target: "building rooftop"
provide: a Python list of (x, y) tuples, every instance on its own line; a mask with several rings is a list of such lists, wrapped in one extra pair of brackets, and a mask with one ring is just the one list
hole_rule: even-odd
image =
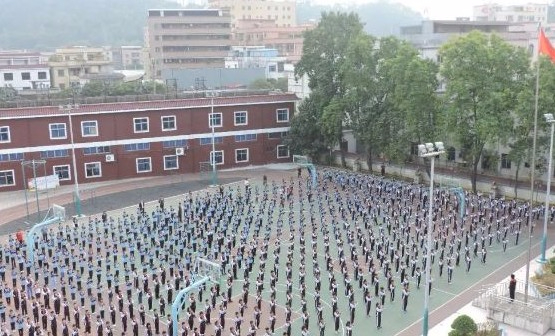
[(22, 65), (1, 65), (0, 63), (0, 69), (4, 70), (15, 69), (47, 69), (49, 68), (48, 64), (28, 64)]
[[(153, 110), (176, 109), (185, 109), (212, 106), (212, 98), (207, 97), (203, 98), (179, 99), (136, 102), (128, 102), (93, 104), (81, 105), (76, 109), (72, 111), (74, 115), (107, 113), (112, 112), (132, 112)], [(298, 97), (294, 94), (290, 93), (279, 93), (277, 94), (253, 95), (246, 96), (218, 97), (213, 98), (214, 106), (228, 106), (250, 104), (263, 104), (268, 103), (291, 102), (297, 101)], [(48, 117), (66, 114), (57, 106), (44, 106), (42, 107), (8, 108), (0, 109), (0, 119)]]
[(451, 25), (459, 25), (482, 26), (508, 26), (516, 24), (514, 22), (502, 21), (484, 21), (462, 20), (432, 20), (432, 22), (436, 24)]
[(38, 52), (15, 51), (0, 51), (0, 57), (18, 57), (22, 56), (27, 57), (34, 57), (32, 56), (38, 57), (42, 55)]

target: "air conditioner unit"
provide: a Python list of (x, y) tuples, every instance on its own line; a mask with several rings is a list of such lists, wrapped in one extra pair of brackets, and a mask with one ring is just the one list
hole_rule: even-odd
[(105, 157), (105, 161), (108, 162), (114, 162), (115, 160), (115, 155), (113, 154), (107, 154)]
[(183, 156), (185, 153), (185, 149), (183, 148), (176, 148), (175, 151), (175, 155), (179, 156)]

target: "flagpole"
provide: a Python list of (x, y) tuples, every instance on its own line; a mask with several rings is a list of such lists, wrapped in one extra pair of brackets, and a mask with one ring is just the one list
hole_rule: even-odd
[[(525, 281), (525, 294), (524, 303), (528, 302), (530, 270), (532, 237), (532, 218), (533, 200), (535, 176), (536, 164), (537, 129), (537, 124), (539, 104), (539, 88), (540, 80), (539, 82), (540, 70), (540, 59), (539, 44), (538, 47), (538, 54), (536, 62), (536, 79), (535, 94), (534, 117), (533, 147), (532, 158), (531, 184), (530, 191), (530, 197), (528, 215), (528, 246), (526, 270)], [(541, 31), (541, 21), (538, 24), (538, 44), (540, 43), (539, 38)]]

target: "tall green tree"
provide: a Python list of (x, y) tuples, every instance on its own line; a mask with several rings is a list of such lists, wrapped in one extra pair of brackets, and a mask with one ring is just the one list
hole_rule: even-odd
[(353, 130), (358, 142), (365, 146), (367, 165), (371, 167), (375, 156), (396, 162), (404, 160), (408, 152), (410, 142), (433, 132), (437, 128), (436, 107), (437, 70), (431, 62), (420, 59), (416, 49), (405, 42), (393, 37), (378, 39), (368, 35), (359, 35), (351, 44), (348, 51), (348, 58), (341, 71), (347, 87), (344, 97), (348, 112), (349, 127)]
[(319, 122), (321, 115), (319, 98), (317, 94), (313, 94), (299, 104), (299, 113), (295, 114), (292, 120), (288, 136), (284, 141), (290, 148), (291, 152), (312, 157), (316, 163), (319, 161), (320, 154), (324, 152), (330, 145), (322, 133)]
[[(326, 130), (325, 134), (328, 138), (324, 141), (331, 146), (340, 144), (342, 140), (342, 132), (338, 131), (342, 129), (344, 124), (347, 120), (346, 110), (340, 110), (344, 105), (342, 100), (345, 93), (345, 83), (340, 70), (347, 59), (346, 52), (352, 40), (363, 33), (363, 26), (357, 14), (351, 13), (332, 12), (328, 13), (323, 12), (321, 20), (316, 28), (305, 33), (305, 42), (303, 46), (303, 55), (295, 70), (295, 76), (300, 77), (306, 74), (309, 79), (309, 86), (312, 91), (311, 95), (318, 95), (318, 99), (313, 99), (312, 104), (317, 104), (314, 108), (321, 113), (324, 118), (318, 118), (321, 130)], [(345, 165), (345, 153), (341, 147), (342, 164)], [(304, 113), (302, 104), (298, 113)]]
[[(518, 101), (514, 112), (515, 122), (510, 140), (508, 145), (510, 149), (509, 158), (515, 165), (516, 172), (514, 178), (514, 192), (517, 196), (518, 188), (518, 181), (523, 162), (531, 162), (533, 143), (534, 117), (536, 85), (536, 71), (535, 66), (529, 73), (526, 79), (522, 81), (523, 89), (519, 92)], [(539, 113), (538, 120), (538, 128), (536, 157), (540, 157), (541, 154), (545, 152), (548, 147), (549, 129), (544, 120), (543, 114), (548, 113), (555, 114), (555, 97), (552, 92), (555, 92), (555, 66), (549, 59), (542, 57), (539, 64), (540, 68), (538, 106)], [(548, 168), (540, 166), (536, 161), (537, 172)]]
[(512, 46), (495, 35), (488, 35), (475, 31), (464, 36), (451, 40), (440, 49), (440, 54), (442, 61), (440, 72), (446, 83), (445, 101), (446, 105), (446, 121), (447, 129), (455, 142), (462, 146), (465, 160), (471, 164), (472, 168), (471, 177), (472, 189), (476, 193), (476, 186), (478, 166), (485, 147), (500, 142), (506, 142), (511, 133), (513, 122), (512, 112), (518, 101), (519, 89), (529, 70), (529, 57), (524, 49)]

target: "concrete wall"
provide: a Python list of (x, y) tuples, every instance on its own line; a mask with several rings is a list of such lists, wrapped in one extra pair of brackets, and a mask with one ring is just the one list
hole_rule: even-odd
[[(457, 186), (466, 189), (472, 189), (470, 178), (461, 178), (436, 172), (434, 175), (434, 182), (436, 185)], [(391, 165), (386, 165), (386, 174), (401, 176), (408, 178), (415, 179), (416, 175), (416, 171), (414, 168), (410, 167)], [(499, 188), (499, 195), (510, 198), (515, 198), (514, 189), (512, 186), (506, 186), (502, 185), (497, 187)], [(491, 184), (492, 183), (478, 182), (477, 187), (478, 192), (487, 193), (492, 193)], [(535, 190), (534, 195), (534, 200), (541, 202), (545, 202), (545, 190)], [(521, 199), (530, 199), (530, 189), (519, 189), (517, 196)], [(372, 167), (374, 172), (380, 172), (381, 161), (375, 160)], [(347, 166), (352, 169), (355, 165), (355, 158), (346, 158)], [(422, 172), (423, 181), (414, 181), (421, 183), (429, 183), (428, 177), (426, 172)], [(361, 159), (359, 162), (362, 170), (369, 170), (365, 161)], [(550, 197), (550, 202), (555, 204), (555, 191), (552, 190)], [(341, 165), (340, 155), (335, 155), (335, 165)]]
[(542, 321), (538, 321), (527, 318), (520, 315), (518, 311), (513, 312), (509, 312), (501, 311), (490, 308), (488, 311), (488, 317), (496, 321), (525, 330), (532, 332), (539, 335), (543, 335), (550, 329), (551, 325), (551, 319), (545, 319)]
[(206, 68), (202, 69), (167, 69), (162, 71), (162, 75), (163, 81), (176, 79), (178, 89), (183, 90), (188, 90), (195, 89), (195, 85), (198, 84), (197, 79), (204, 79), (204, 84), (207, 89), (231, 87), (247, 86), (255, 80), (261, 78), (266, 78), (265, 68), (230, 69), (226, 68), (221, 68), (215, 69)]

